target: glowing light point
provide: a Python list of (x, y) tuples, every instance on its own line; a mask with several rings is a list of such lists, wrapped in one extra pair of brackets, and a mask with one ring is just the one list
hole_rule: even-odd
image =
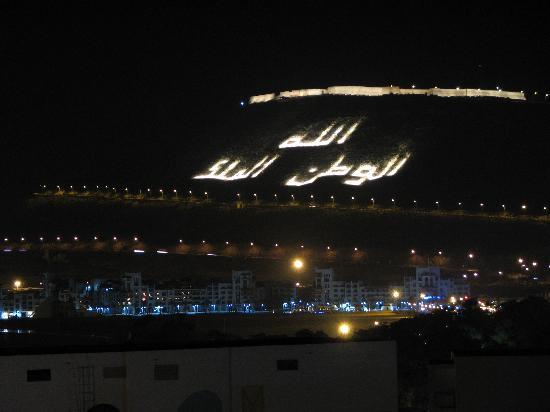
[(344, 322), (345, 323), (341, 323), (338, 327), (338, 334), (345, 337), (349, 335), (351, 331), (351, 328), (349, 324)]
[(302, 260), (297, 258), (296, 260), (295, 258), (292, 264), (295, 269), (299, 270), (303, 268), (304, 264)]

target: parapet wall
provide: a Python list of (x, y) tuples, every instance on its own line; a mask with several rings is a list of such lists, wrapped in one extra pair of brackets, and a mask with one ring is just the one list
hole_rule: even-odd
[(370, 96), (397, 95), (422, 95), (444, 97), (489, 97), (510, 99), (517, 100), (525, 100), (524, 92), (519, 92), (499, 90), (465, 89), (442, 89), (438, 88), (422, 89), (413, 88), (403, 89), (394, 86), (386, 87), (344, 86), (332, 86), (325, 89), (305, 89), (284, 91), (277, 94), (273, 93), (254, 96), (250, 97), (249, 102), (250, 104), (282, 99), (312, 96), (329, 95)]

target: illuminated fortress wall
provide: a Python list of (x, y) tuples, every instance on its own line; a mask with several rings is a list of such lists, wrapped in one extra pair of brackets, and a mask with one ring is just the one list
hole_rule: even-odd
[(517, 100), (525, 100), (524, 92), (518, 92), (499, 90), (465, 89), (442, 89), (438, 88), (422, 89), (413, 88), (403, 89), (394, 86), (386, 87), (344, 86), (334, 86), (324, 89), (305, 89), (284, 91), (277, 94), (273, 93), (254, 96), (250, 97), (249, 104), (265, 102), (280, 99), (313, 96), (326, 95), (368, 96), (399, 95), (423, 95), (443, 97), (486, 97), (501, 98)]

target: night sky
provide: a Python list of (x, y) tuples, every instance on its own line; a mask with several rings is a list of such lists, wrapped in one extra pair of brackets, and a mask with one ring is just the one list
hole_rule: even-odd
[(196, 150), (206, 151), (208, 127), (219, 128), (239, 110), (239, 101), (253, 94), (294, 88), (323, 87), (339, 84), (384, 85), (495, 88), (550, 92), (548, 52), (548, 6), (543, 3), (517, 4), (505, 11), (503, 2), (486, 7), (434, 6), (416, 2), (407, 7), (396, 5), (382, 8), (354, 7), (338, 2), (331, 7), (321, 7), (318, 2), (310, 1), (269, 7), (260, 2), (230, 6), (219, 2), (197, 7), (184, 2), (159, 3), (144, 7), (134, 3), (94, 2), (23, 4), (0, 5), (0, 91), (2, 98), (0, 141), (3, 187), (27, 193), (38, 184), (108, 184), (177, 182), (190, 176), (181, 175), (181, 163)]

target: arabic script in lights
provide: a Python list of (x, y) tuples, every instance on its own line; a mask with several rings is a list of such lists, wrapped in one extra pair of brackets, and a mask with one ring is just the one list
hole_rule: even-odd
[(236, 168), (241, 162), (241, 160), (221, 159), (208, 169), (210, 173), (194, 176), (193, 179), (213, 179), (229, 181), (251, 178), (255, 178), (265, 171), (278, 157), (278, 155), (266, 156), (250, 168)]
[[(410, 156), (410, 154), (397, 155), (388, 160), (385, 164), (377, 165), (370, 163), (363, 163), (357, 166), (353, 165), (342, 165), (345, 156), (341, 156), (325, 170), (318, 173), (308, 178), (304, 178), (299, 176), (294, 176), (285, 183), (286, 186), (302, 186), (310, 184), (323, 177), (332, 176), (348, 176), (353, 177), (343, 181), (344, 184), (357, 186), (361, 185), (368, 180), (376, 180), (385, 176), (392, 176), (396, 174), (406, 162)], [(311, 168), (309, 173), (317, 171), (317, 168)]]
[[(344, 131), (346, 127), (346, 123), (340, 125), (336, 122), (334, 122), (320, 132), (315, 139), (307, 141), (308, 133), (295, 135), (291, 136), (281, 143), (278, 147), (281, 148), (310, 147), (317, 147), (330, 145), (335, 139), (337, 144), (341, 144), (345, 143), (358, 127), (361, 122), (361, 119), (348, 127), (346, 131)], [(336, 141), (336, 139), (340, 136), (343, 131), (345, 133)]]

